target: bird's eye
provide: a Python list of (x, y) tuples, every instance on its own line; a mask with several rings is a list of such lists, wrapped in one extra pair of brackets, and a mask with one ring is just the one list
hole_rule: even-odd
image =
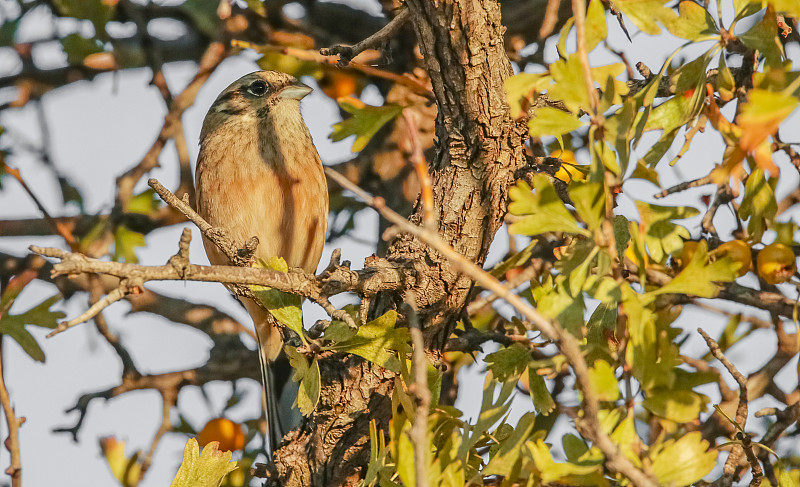
[(264, 95), (267, 91), (267, 85), (265, 81), (261, 80), (256, 80), (250, 84), (248, 88), (248, 92), (256, 96), (260, 96)]

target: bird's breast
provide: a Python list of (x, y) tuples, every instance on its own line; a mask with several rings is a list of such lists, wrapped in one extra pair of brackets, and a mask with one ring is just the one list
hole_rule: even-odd
[[(198, 159), (197, 180), (197, 194), (198, 212), (213, 226), (225, 228), (237, 244), (241, 245), (252, 236), (257, 236), (260, 242), (255, 257), (266, 260), (274, 256), (284, 257), (290, 267), (300, 267), (309, 272), (315, 271), (324, 245), (328, 212), (328, 195), (323, 169), (310, 137), (298, 144), (269, 144), (260, 138), (241, 134), (232, 141), (228, 138), (228, 143), (215, 143), (213, 134), (209, 134), (210, 140), (205, 140)], [(205, 242), (207, 253), (212, 263), (227, 263), (227, 259), (209, 242)]]

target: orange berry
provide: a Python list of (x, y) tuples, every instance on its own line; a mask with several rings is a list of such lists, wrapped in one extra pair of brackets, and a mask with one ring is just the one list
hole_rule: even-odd
[(757, 262), (758, 273), (767, 283), (772, 284), (787, 282), (797, 270), (796, 261), (796, 257), (791, 248), (786, 245), (779, 243), (773, 243), (768, 245), (758, 253)]
[(200, 446), (204, 446), (213, 441), (219, 442), (219, 451), (234, 451), (243, 449), (245, 444), (245, 436), (241, 425), (226, 418), (216, 418), (209, 421), (197, 435), (197, 440)]
[(734, 263), (738, 263), (739, 267), (737, 271), (737, 277), (741, 277), (751, 270), (752, 262), (752, 255), (751, 250), (748, 244), (741, 240), (733, 240), (724, 243), (714, 250), (712, 254), (715, 258), (728, 256)]

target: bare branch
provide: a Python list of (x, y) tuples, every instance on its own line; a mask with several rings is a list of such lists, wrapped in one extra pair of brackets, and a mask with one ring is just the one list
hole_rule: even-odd
[(10, 465), (6, 472), (11, 478), (12, 487), (21, 487), (21, 478), (22, 472), (20, 448), (19, 435), (19, 427), (25, 419), (16, 417), (5, 382), (4, 371), (2, 366), (3, 362), (2, 351), (2, 335), (0, 335), (0, 402), (2, 405), (8, 428), (9, 434), (5, 444), (10, 453), (11, 459)]
[(339, 55), (338, 67), (346, 67), (358, 54), (368, 49), (380, 47), (393, 37), (397, 32), (410, 18), (410, 12), (408, 8), (401, 8), (395, 17), (387, 24), (374, 34), (352, 46), (336, 45), (326, 48), (319, 49), (320, 54), (324, 56), (334, 56)]
[(736, 436), (741, 443), (735, 445), (726, 461), (723, 470), (722, 485), (727, 486), (731, 485), (740, 455), (745, 454), (751, 466), (752, 476), (751, 487), (756, 487), (760, 485), (763, 474), (761, 466), (756, 458), (750, 438), (744, 432), (747, 419), (748, 409), (747, 380), (724, 355), (717, 342), (706, 333), (703, 329), (699, 327), (698, 331), (704, 339), (713, 356), (722, 362), (728, 371), (734, 378), (739, 386), (739, 402), (736, 412), (735, 421), (740, 429)]

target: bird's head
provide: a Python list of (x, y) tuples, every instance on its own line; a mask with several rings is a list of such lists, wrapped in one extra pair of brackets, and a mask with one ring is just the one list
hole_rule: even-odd
[(300, 82), (294, 77), (284, 73), (273, 71), (259, 71), (245, 75), (234, 82), (221, 92), (209, 110), (204, 121), (201, 138), (206, 134), (227, 123), (245, 124), (266, 121), (270, 118), (276, 116), (283, 118), (300, 118), (299, 101), (313, 90), (309, 87)]

